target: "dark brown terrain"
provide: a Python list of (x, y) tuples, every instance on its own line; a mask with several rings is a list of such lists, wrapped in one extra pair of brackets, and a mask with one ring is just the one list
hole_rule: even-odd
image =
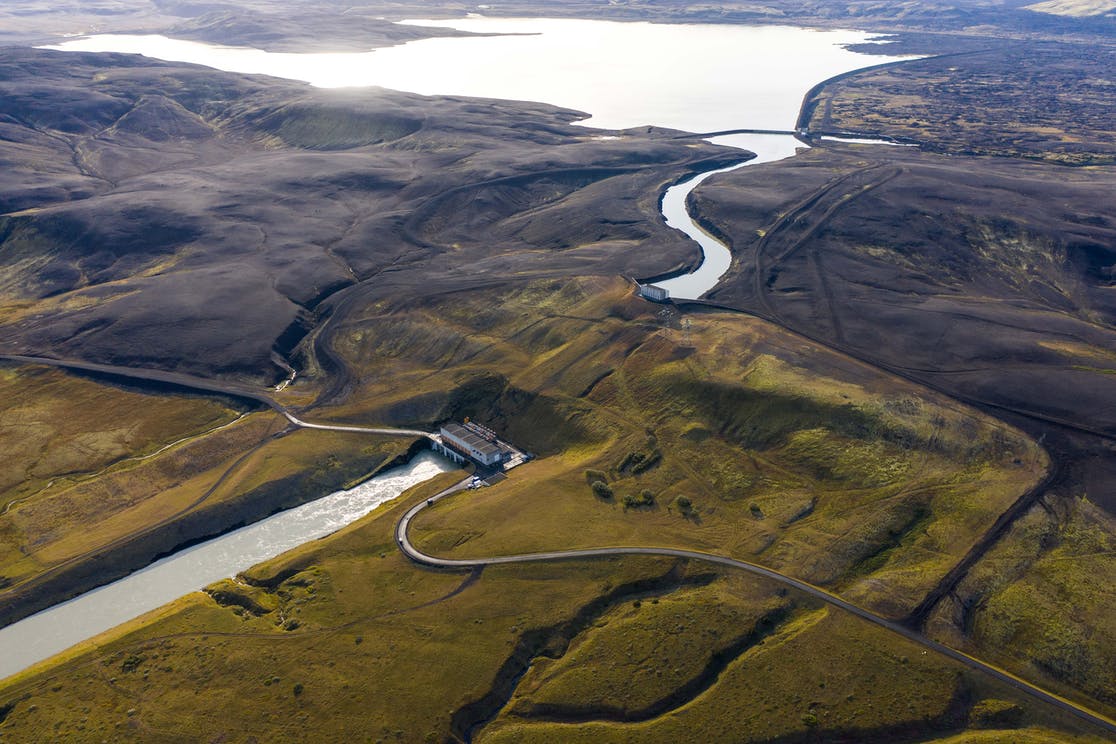
[[(145, 32), (286, 51), (359, 50), (446, 32), (393, 25), (394, 18), (468, 13), (474, 5), (405, 2), (322, 9), (315, 3), (96, 0), (76, 7), (22, 0), (1, 8), (0, 97), (0, 353), (48, 356), (210, 378), (231, 390), (271, 385), (298, 368), (285, 402), (312, 415), (418, 427), (484, 414), (543, 453), (536, 481), (509, 484), (435, 515), (431, 543), (447, 552), (544, 542), (559, 532), (605, 544), (617, 535), (688, 544), (760, 530), (804, 531), (803, 549), (834, 543), (851, 562), (826, 576), (806, 549), (803, 577), (1110, 718), (1116, 707), (1116, 199), (1116, 13), (1104, 0), (848, 3), (510, 2), (487, 12), (673, 22), (785, 23), (894, 32), (894, 50), (928, 58), (839, 76), (808, 93), (799, 120), (814, 148), (795, 158), (710, 179), (692, 195), (691, 212), (732, 246), (734, 265), (703, 303), (679, 303), (666, 315), (634, 299), (616, 275), (650, 277), (694, 265), (697, 248), (661, 223), (657, 199), (671, 181), (742, 156), (669, 131), (641, 128), (604, 141), (572, 123), (582, 114), (541, 104), (419, 96), (377, 89), (342, 92), (119, 55), (67, 55), (25, 48), (81, 31)], [(491, 569), (464, 577), (421, 571), (395, 554), (388, 518), (190, 600), (112, 645), (6, 689), (0, 700), (0, 734), (30, 740), (47, 725), (151, 739), (190, 738), (184, 723), (200, 708), (173, 696), (211, 694), (207, 709), (250, 698), (246, 727), (294, 740), (309, 720), (362, 722), (371, 738), (469, 740), (483, 722), (492, 741), (620, 741), (651, 732), (664, 741), (732, 735), (762, 741), (1102, 741), (1104, 737), (971, 675), (794, 598), (679, 566), (622, 562)], [(282, 438), (253, 492), (234, 484), (223, 495), (232, 514), (254, 493), (262, 516), (280, 486), (291, 504), (399, 454), (338, 440), (315, 446), (352, 455), (343, 470), (256, 413), (222, 445), (208, 430), (198, 437), (222, 483), (243, 458)], [(615, 482), (647, 449), (654, 489), (688, 488), (706, 511), (670, 504), (588, 501), (590, 473)], [(409, 685), (414, 709), (368, 716), (348, 684), (375, 667)], [(48, 397), (35, 386), (44, 373), (4, 364), (0, 381), (51, 404), (7, 403), (17, 424), (66, 408), (65, 378)], [(101, 407), (117, 405), (121, 390), (89, 392), (89, 416), (26, 460), (37, 473), (58, 449), (85, 453)], [(924, 442), (861, 416), (877, 404), (882, 416), (927, 416)], [(946, 473), (925, 489), (880, 475), (904, 457), (921, 460), (911, 473)], [(234, 415), (210, 398), (212, 412), (150, 437), (157, 444)], [(630, 679), (655, 689), (697, 662), (704, 671), (657, 702)], [(687, 404), (695, 369), (734, 379)], [(842, 145), (819, 137), (839, 131), (914, 145)], [(35, 557), (14, 526), (3, 525), (4, 553)], [(4, 506), (34, 516), (50, 485)], [(94, 550), (75, 559), (84, 584), (97, 583)], [(283, 614), (299, 606), (310, 626), (290, 635)], [(682, 431), (682, 420), (709, 407), (712, 424)], [(96, 711), (72, 714), (70, 680)], [(681, 367), (688, 383), (657, 387), (658, 374)], [(303, 666), (329, 695), (303, 697)], [(779, 564), (759, 541), (742, 556)], [(767, 691), (756, 718), (738, 701)], [(135, 567), (119, 549), (107, 560), (119, 573)], [(931, 465), (926, 452), (970, 452)], [(592, 700), (600, 684), (625, 703)], [(203, 465), (180, 457), (185, 480)], [(66, 459), (59, 474), (88, 477)], [(181, 405), (168, 388), (142, 388)], [(184, 541), (223, 529), (211, 522)], [(767, 425), (779, 436), (751, 441)], [(259, 644), (241, 655), (226, 644)]]
[(968, 399), (1109, 436), (1116, 435), (1114, 332), (1116, 298), (1113, 294), (1116, 228), (1109, 206), (1116, 179), (1108, 170), (1083, 170), (1010, 160), (945, 157), (897, 147), (838, 145), (811, 151), (777, 167), (778, 181), (735, 175), (703, 188), (695, 203), (703, 217), (721, 233), (731, 236), (738, 259), (731, 279), (708, 295), (710, 299), (767, 314), (788, 326)]
[[(1111, 703), (1116, 697), (1107, 669), (1114, 663), (1111, 595), (1084, 577), (1088, 573), (1103, 585), (1111, 578), (1116, 488), (1113, 465), (1116, 445), (1116, 306), (1113, 293), (1116, 262), (1116, 177), (1109, 167), (1071, 167), (1060, 162), (1107, 162), (1111, 157), (1107, 101), (1097, 96), (1073, 96), (1062, 66), (1040, 72), (1021, 64), (986, 87), (1005, 96), (986, 108), (969, 108), (966, 127), (956, 127), (961, 98), (955, 86), (919, 88), (921, 97), (904, 96), (947, 62), (931, 60), (865, 74), (865, 79), (890, 80), (871, 90), (854, 75), (822, 93), (821, 121), (859, 131), (924, 141), (928, 149), (819, 143), (820, 147), (781, 164), (763, 166), (702, 185), (691, 202), (705, 224), (731, 242), (736, 259), (728, 279), (709, 295), (710, 301), (754, 313), (1012, 422), (1042, 442), (1055, 461), (1048, 484), (1015, 506), (911, 614), (908, 621), (1032, 675)], [(1062, 94), (1075, 115), (1021, 139), (1029, 121), (1054, 119), (1048, 108), (1024, 106), (1018, 95), (1024, 80), (1037, 81), (1035, 98)], [(988, 56), (954, 57), (949, 74), (954, 81), (991, 75)], [(1069, 131), (1082, 132), (1080, 146), (1068, 149)], [(903, 118), (916, 105), (925, 124)], [(965, 152), (996, 152), (996, 157), (959, 154)], [(1111, 78), (1111, 67), (1096, 71)]]
[[(958, 43), (955, 51), (939, 56), (860, 72), (828, 83), (807, 101), (798, 125), (816, 131), (849, 131), (893, 137), (920, 144), (923, 150), (955, 154), (1017, 157), (1071, 165), (1116, 164), (1116, 123), (1110, 109), (1116, 64), (1116, 45), (1105, 43), (1027, 42), (971, 39), (980, 44), (968, 49)], [(913, 48), (918, 53), (929, 53), (929, 49)]]
[(4, 167), (0, 174), (0, 320), (6, 353), (40, 352), (101, 362), (261, 379), (283, 376), (269, 357), (288, 354), (314, 324), (321, 302), (343, 288), (372, 282), (378, 289), (436, 281), (471, 282), (523, 272), (535, 275), (596, 271), (652, 274), (699, 259), (695, 248), (656, 219), (656, 196), (664, 184), (700, 167), (741, 158), (735, 151), (674, 140), (669, 132), (637, 131), (607, 142), (570, 123), (581, 115), (543, 105), (428, 98), (387, 91), (321, 92), (299, 84), (250, 78), (120, 56), (9, 50), (0, 52)]

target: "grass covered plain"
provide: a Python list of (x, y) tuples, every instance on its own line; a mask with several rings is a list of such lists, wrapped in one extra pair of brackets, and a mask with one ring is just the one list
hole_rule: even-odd
[(324, 431), (289, 430), (286, 421), (272, 412), (242, 414), (213, 398), (148, 394), (49, 369), (4, 367), (0, 372), (6, 406), (0, 436), (7, 453), (5, 476), (25, 478), (6, 483), (0, 515), (0, 597), (11, 611), (20, 601), (40, 605), (46, 592), (56, 601), (88, 583), (88, 578), (65, 578), (65, 571), (103, 553), (101, 570), (119, 574), (146, 564), (145, 555), (163, 552), (182, 542), (213, 534), (348, 485), (407, 452), (408, 440)]
[(1080, 699), (1112, 716), (1116, 713), (1116, 657), (1113, 652), (1116, 636), (1111, 620), (1116, 614), (1116, 597), (1111, 588), (1116, 580), (1116, 533), (1109, 515), (1081, 494), (1055, 502), (1055, 506), (1036, 505), (960, 584), (955, 597), (943, 604), (929, 630), (951, 644), (967, 644), (984, 650), (1000, 664), (1072, 698)]
[(918, 602), (1003, 511), (1041, 476), (1047, 463), (1041, 449), (1009, 427), (743, 315), (714, 312), (664, 319), (657, 306), (635, 299), (628, 284), (612, 279), (530, 282), (486, 292), (457, 293), (350, 319), (334, 343), (364, 383), (356, 398), (379, 402), (374, 418), (400, 424), (474, 416), (540, 457), (503, 485), (441, 503), (416, 522), (413, 537), (428, 552), (464, 557), (614, 545), (653, 545), (695, 548), (751, 560), (835, 590), (886, 614), (900, 616)]
[[(157, 611), (0, 685), (0, 731), (7, 740), (63, 739), (77, 741), (297, 741), (311, 737), (317, 741), (599, 741), (758, 740), (815, 741), (838, 731), (924, 741), (977, 724), (984, 709), (1012, 709), (1009, 737), (1022, 725), (1032, 740), (1093, 741), (1021, 700), (881, 631), (746, 577), (670, 560), (643, 557), (490, 568), (479, 574), (419, 570), (393, 549), (393, 526), (404, 509), (460, 477), (447, 473), (325, 540), (316, 541)], [(632, 711), (668, 696), (697, 679), (649, 721), (559, 723), (537, 714), (540, 704), (591, 706), (601, 701)], [(587, 680), (583, 664), (592, 664), (601, 674)]]
[(190, 449), (204, 436), (232, 423), (240, 413), (213, 399), (148, 395), (104, 384), (49, 368), (2, 365), (0, 369), (0, 442), (5, 464), (0, 476), (0, 587), (32, 574), (37, 560), (28, 555), (52, 541), (87, 533), (89, 521), (112, 512), (114, 504), (105, 502), (103, 493), (81, 497), (61, 496), (81, 491), (109, 474), (143, 469), (146, 464), (159, 459), (163, 451)]
[(0, 477), (0, 498), (4, 508), (42, 489), (48, 482), (61, 478), (80, 479), (128, 457), (148, 455), (162, 446), (232, 421), (238, 413), (212, 399), (192, 399), (147, 395), (102, 384), (46, 367), (0, 364), (0, 400), (4, 401), (0, 438), (7, 460)]
[[(689, 739), (804, 742), (839, 738), (918, 741), (979, 730), (980, 737), (1097, 741), (1041, 707), (879, 629), (768, 583), (694, 563), (642, 557), (499, 567), (468, 573), (421, 570), (399, 555), (391, 532), (402, 510), (460, 478), (447, 473), (329, 538), (302, 547), (177, 602), (0, 684), (0, 734), (15, 742), (39, 733), (75, 740), (299, 740), (442, 741), (675, 741)], [(422, 513), (413, 535), (433, 553), (469, 556), (620, 544), (675, 545), (728, 553), (796, 574), (885, 613), (900, 615), (921, 597), (1003, 509), (1041, 476), (1046, 464), (1040, 448), (1010, 428), (746, 316), (720, 313), (669, 316), (633, 297), (629, 283), (612, 278), (525, 282), (357, 309), (323, 337), (344, 365), (351, 392), (340, 403), (315, 409), (313, 419), (418, 426), (472, 416), (539, 456), (497, 486), (460, 495)], [(301, 431), (258, 450), (225, 480), (231, 493), (242, 493), (314, 467), (348, 462), (343, 441)], [(612, 496), (599, 496), (592, 483), (603, 482)]]

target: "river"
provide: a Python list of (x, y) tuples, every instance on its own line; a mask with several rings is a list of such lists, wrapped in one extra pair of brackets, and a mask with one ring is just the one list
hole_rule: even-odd
[(416, 485), (455, 467), (432, 453), (422, 453), (404, 466), (387, 471), (351, 489), (337, 492), (176, 553), (122, 579), (96, 589), (0, 629), (0, 678), (14, 674), (67, 648), (183, 596), (307, 542), (335, 532)]
[(709, 138), (712, 143), (748, 150), (756, 154), (755, 158), (729, 167), (703, 172), (666, 190), (662, 201), (661, 210), (667, 225), (681, 231), (700, 245), (703, 252), (703, 262), (693, 272), (654, 283), (668, 290), (673, 299), (697, 299), (714, 287), (730, 266), (732, 256), (728, 247), (701, 227), (688, 212), (686, 199), (694, 189), (709, 177), (744, 167), (777, 161), (794, 156), (799, 148), (807, 146), (792, 135), (746, 134), (734, 134)]
[[(233, 72), (260, 73), (304, 81), (320, 87), (380, 86), (426, 95), (453, 95), (546, 102), (588, 113), (580, 125), (618, 130), (649, 125), (699, 133), (743, 129), (793, 130), (804, 92), (823, 79), (866, 66), (909, 58), (883, 55), (851, 52), (845, 46), (874, 41), (874, 34), (848, 30), (814, 30), (795, 27), (712, 24), (666, 24), (568, 19), (499, 19), (474, 16), (460, 19), (403, 21), (410, 25), (446, 28), (487, 36), (431, 38), (362, 53), (276, 53), (173, 39), (155, 35), (100, 35), (67, 40), (50, 48), (65, 50), (138, 53), (165, 60), (195, 63)], [(713, 288), (732, 262), (729, 249), (698, 226), (685, 211), (686, 196), (701, 182), (715, 174), (790, 157), (802, 144), (789, 135), (731, 135), (712, 138), (714, 143), (754, 151), (758, 157), (735, 167), (706, 172), (668, 190), (662, 202), (664, 220), (702, 245), (703, 261), (698, 271), (657, 283), (678, 299), (696, 299)]]

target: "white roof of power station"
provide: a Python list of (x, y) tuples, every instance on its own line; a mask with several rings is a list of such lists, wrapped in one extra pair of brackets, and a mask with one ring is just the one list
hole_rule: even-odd
[(499, 454), (501, 450), (497, 445), (487, 440), (470, 430), (460, 425), (451, 423), (441, 427), (441, 435), (450, 437), (458, 443), (462, 444), (486, 458), (492, 457)]

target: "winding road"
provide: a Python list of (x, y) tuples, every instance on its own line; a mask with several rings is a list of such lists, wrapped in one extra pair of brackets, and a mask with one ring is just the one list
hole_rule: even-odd
[[(426, 508), (465, 489), (472, 476), (413, 506), (397, 522), (395, 534), (399, 549), (415, 563), (434, 568), (474, 570), (488, 566), (637, 555), (668, 557), (694, 560), (738, 570), (779, 583), (849, 613), (1010, 686), (1027, 695), (1116, 735), (1116, 721), (1043, 689), (997, 667), (937, 642), (898, 622), (890, 620), (851, 603), (823, 589), (765, 567), (730, 557), (692, 550), (647, 546), (622, 546), (543, 552), (503, 556), (456, 559), (436, 557), (422, 552), (409, 539), (410, 524)], [(189, 389), (232, 396), (265, 404), (284, 416), (292, 425), (310, 429), (386, 435), (434, 438), (433, 434), (419, 430), (324, 424), (303, 421), (270, 396), (248, 386), (156, 370), (146, 370), (43, 357), (16, 355), (0, 355), (0, 360), (32, 364), (40, 364), (179, 386)]]
[(624, 546), (542, 552), (515, 555), (458, 559), (442, 558), (424, 553), (411, 542), (408, 533), (413, 520), (425, 509), (465, 489), (470, 481), (470, 477), (413, 506), (407, 510), (397, 523), (395, 532), (396, 542), (402, 552), (415, 563), (434, 568), (474, 570), (488, 566), (636, 555), (667, 557), (695, 560), (739, 570), (779, 583), (858, 617), (1007, 685), (1029, 696), (1099, 727), (1116, 736), (1116, 721), (1041, 688), (997, 667), (937, 642), (897, 622), (890, 620), (851, 603), (821, 588), (759, 565), (729, 557), (698, 551), (664, 547), (634, 547)]

